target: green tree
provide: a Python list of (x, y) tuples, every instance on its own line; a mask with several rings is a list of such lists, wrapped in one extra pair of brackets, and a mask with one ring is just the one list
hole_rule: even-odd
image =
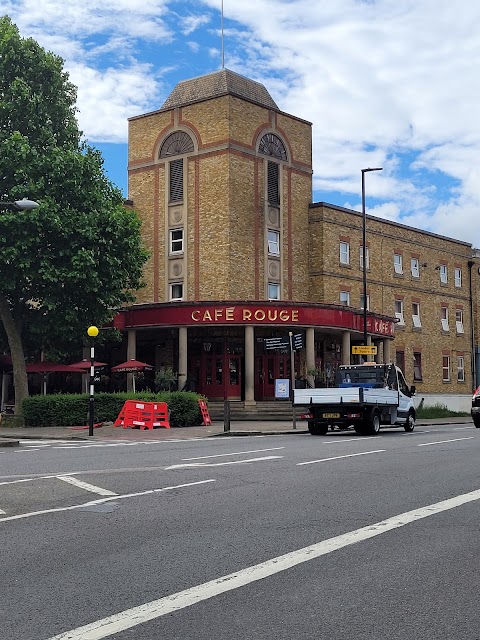
[(0, 201), (11, 202), (26, 197), (39, 202), (40, 207), (33, 211), (0, 210), (0, 317), (6, 333), (12, 359), (17, 413), (28, 392), (25, 364), (24, 339), (26, 335), (44, 349), (80, 340), (90, 324), (101, 326), (111, 319), (119, 307), (133, 300), (132, 292), (141, 286), (142, 270), (148, 255), (141, 244), (140, 223), (135, 212), (124, 205), (122, 194), (105, 175), (101, 154), (83, 141), (76, 119), (76, 90), (63, 68), (63, 60), (39, 46), (35, 40), (21, 38), (16, 27), (7, 16), (0, 18)]

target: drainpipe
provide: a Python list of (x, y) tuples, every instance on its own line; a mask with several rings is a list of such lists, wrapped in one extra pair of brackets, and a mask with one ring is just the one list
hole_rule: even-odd
[(477, 380), (476, 361), (475, 329), (474, 328), (474, 313), (473, 292), (472, 269), (476, 262), (470, 260), (468, 261), (469, 273), (469, 301), (470, 307), (471, 329), (471, 364), (472, 380), (475, 390), (479, 385), (479, 381)]

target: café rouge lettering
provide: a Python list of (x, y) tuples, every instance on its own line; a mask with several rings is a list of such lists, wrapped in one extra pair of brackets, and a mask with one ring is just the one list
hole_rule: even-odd
[(192, 321), (205, 323), (226, 322), (273, 322), (294, 323), (299, 322), (299, 311), (294, 309), (289, 310), (285, 309), (281, 310), (268, 308), (264, 309), (260, 308), (224, 307), (219, 308), (201, 309), (196, 309), (191, 314)]

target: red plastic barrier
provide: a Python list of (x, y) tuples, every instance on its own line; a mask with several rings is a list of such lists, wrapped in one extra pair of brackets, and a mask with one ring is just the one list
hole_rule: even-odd
[(199, 404), (204, 426), (209, 426), (212, 424), (208, 409), (207, 404), (205, 401), (201, 400), (198, 401)]
[(166, 428), (170, 428), (167, 403), (163, 402), (143, 402), (131, 400), (125, 402), (123, 407), (113, 426), (121, 426), (124, 428), (129, 428), (152, 429), (160, 427)]

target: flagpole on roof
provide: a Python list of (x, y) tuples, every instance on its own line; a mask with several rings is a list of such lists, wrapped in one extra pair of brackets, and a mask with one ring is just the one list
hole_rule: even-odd
[(222, 57), (222, 69), (226, 68), (225, 67), (224, 56), (224, 0), (222, 0), (221, 3), (221, 37)]

